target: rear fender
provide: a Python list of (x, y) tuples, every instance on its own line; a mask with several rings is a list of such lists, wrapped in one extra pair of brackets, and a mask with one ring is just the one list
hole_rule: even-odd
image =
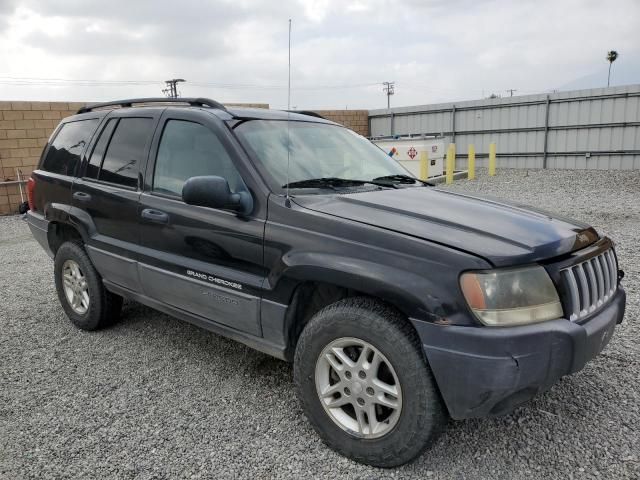
[(44, 218), (50, 222), (65, 223), (69, 223), (69, 213), (70, 205), (61, 203), (53, 202), (45, 204), (44, 211)]
[(97, 232), (95, 224), (89, 213), (77, 207), (70, 207), (68, 213), (69, 223), (76, 228), (82, 237), (85, 243), (88, 243), (90, 238), (94, 236)]

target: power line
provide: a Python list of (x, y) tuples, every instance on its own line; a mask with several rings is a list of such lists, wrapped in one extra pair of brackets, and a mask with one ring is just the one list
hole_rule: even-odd
[[(287, 85), (271, 85), (249, 84), (224, 84), (209, 82), (194, 82), (190, 81), (189, 85), (228, 89), (262, 89), (266, 90), (271, 89), (275, 90), (282, 89), (287, 89)], [(334, 89), (338, 90), (343, 89), (349, 89), (370, 87), (377, 86), (381, 83), (378, 82), (372, 82), (374, 83), (358, 84), (336, 85), (301, 85), (303, 86), (292, 87), (292, 90), (329, 90)]]
[(162, 83), (162, 80), (99, 80), (77, 79), (49, 78), (27, 77), (18, 77), (0, 76), (0, 83), (4, 83), (8, 84), (13, 82), (20, 83), (47, 84), (69, 84), (73, 85), (80, 84), (105, 84), (103, 85), (112, 84), (116, 85), (143, 84), (153, 84)]
[[(160, 79), (124, 79), (120, 80), (98, 79), (81, 79), (10, 76), (0, 76), (0, 85), (68, 86), (119, 86), (142, 85), (164, 85), (167, 81)], [(291, 90), (329, 90), (352, 89), (373, 87), (390, 83), (394, 86), (399, 85), (412, 89), (427, 89), (431, 91), (454, 92), (462, 90), (476, 94), (480, 94), (482, 90), (438, 86), (408, 82), (397, 82), (377, 82), (328, 85), (324, 84), (312, 85), (300, 85)], [(202, 80), (190, 81), (189, 85), (200, 87), (207, 87), (223, 89), (249, 89), (266, 90), (271, 89), (275, 90), (288, 88), (286, 84), (262, 84), (240, 83), (225, 83)], [(552, 91), (548, 88), (507, 89), (506, 92), (541, 93)]]
[[(32, 77), (16, 77), (0, 76), (0, 84), (6, 85), (63, 86), (120, 86), (143, 85), (152, 85), (167, 84), (167, 80), (109, 80), (87, 79), (46, 78)], [(252, 84), (230, 83), (222, 83), (207, 81), (189, 81), (190, 85), (201, 87), (207, 87), (223, 89), (271, 89), (275, 90), (282, 89), (287, 89), (287, 85)], [(325, 85), (301, 85), (291, 90), (313, 90), (350, 89), (371, 87), (379, 85), (379, 81), (370, 83)]]
[[(171, 89), (168, 85), (166, 80), (156, 79), (76, 79), (53, 77), (7, 76), (0, 76), (0, 85), (19, 87), (67, 87), (80, 88), (101, 87), (108, 88), (164, 86), (169, 90), (165, 94), (172, 95)], [(343, 84), (333, 84), (297, 85), (291, 88), (291, 92), (312, 92), (373, 89), (382, 83), (384, 92), (387, 96), (387, 108), (390, 108), (390, 96), (396, 93), (394, 88), (398, 85), (404, 86), (406, 90), (425, 90), (447, 94), (466, 92), (467, 96), (481, 95), (481, 91), (469, 89), (427, 85), (414, 82), (378, 82)], [(189, 86), (212, 89), (225, 90), (283, 91), (288, 88), (286, 84), (248, 83), (227, 83), (204, 80), (190, 81)], [(528, 94), (547, 92), (551, 89), (505, 89), (512, 96), (517, 92)]]

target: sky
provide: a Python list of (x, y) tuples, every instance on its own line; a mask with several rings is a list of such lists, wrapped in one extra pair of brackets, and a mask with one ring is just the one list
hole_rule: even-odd
[(383, 81), (396, 81), (391, 106), (400, 106), (477, 99), (493, 94), (508, 96), (512, 88), (514, 95), (606, 86), (608, 65), (605, 52), (614, 48), (620, 54), (612, 69), (612, 85), (640, 83), (640, 0), (510, 0), (279, 0), (275, 1), (239, 0), (0, 0), (0, 100), (94, 101), (162, 95), (164, 79), (185, 78), (179, 89), (182, 96), (204, 96), (226, 102), (262, 102), (277, 108), (287, 108), (288, 54), (288, 19), (292, 18), (291, 81), (291, 109), (385, 108), (387, 100), (382, 88)]

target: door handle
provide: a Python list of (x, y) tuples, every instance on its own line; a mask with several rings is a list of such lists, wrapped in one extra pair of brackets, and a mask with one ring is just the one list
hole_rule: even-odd
[(91, 201), (91, 195), (88, 194), (84, 192), (78, 191), (73, 193), (73, 199), (74, 199), (81, 202), (87, 202)]
[(141, 217), (151, 222), (164, 224), (168, 223), (169, 219), (169, 215), (164, 212), (158, 210), (152, 209), (143, 209), (141, 213)]

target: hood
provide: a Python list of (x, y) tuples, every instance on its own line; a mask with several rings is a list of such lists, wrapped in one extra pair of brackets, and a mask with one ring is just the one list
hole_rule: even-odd
[(562, 255), (587, 246), (598, 239), (598, 233), (586, 224), (529, 207), (492, 198), (446, 191), (428, 187), (398, 188), (346, 194), (295, 196), (295, 202), (305, 208), (431, 241), (483, 257), (496, 266), (504, 266), (534, 262)]

